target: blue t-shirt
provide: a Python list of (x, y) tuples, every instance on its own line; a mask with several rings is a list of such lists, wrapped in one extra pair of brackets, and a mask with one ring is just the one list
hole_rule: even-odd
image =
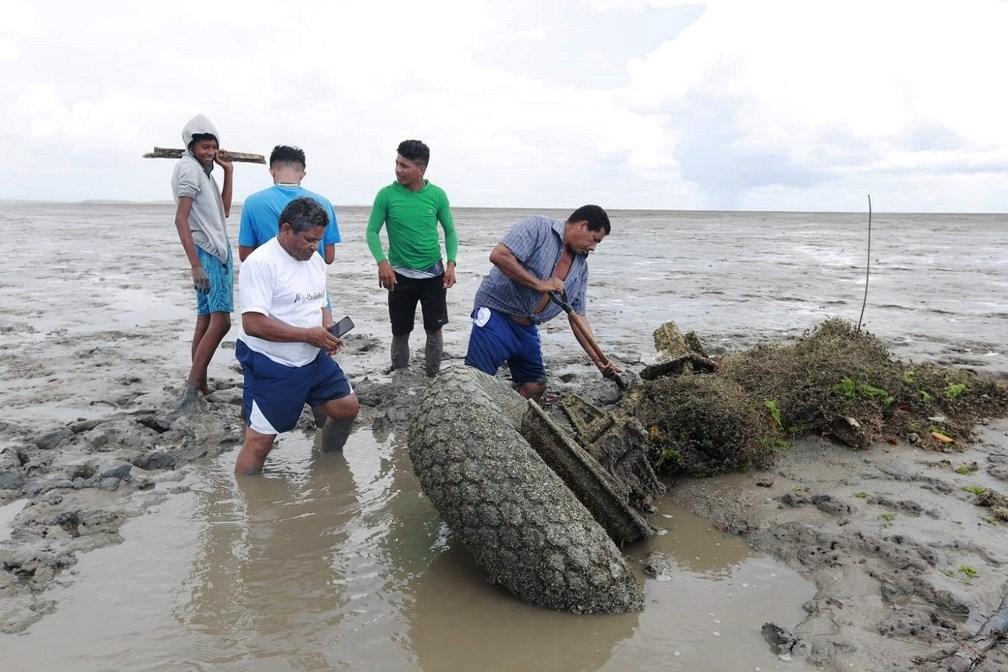
[(338, 222), (332, 205), (326, 198), (298, 186), (274, 185), (270, 188), (254, 193), (246, 199), (242, 208), (238, 242), (240, 246), (257, 247), (267, 242), (279, 233), (279, 217), (285, 206), (297, 197), (309, 197), (318, 202), (326, 212), (329, 220), (323, 239), (318, 251), (324, 259), (324, 246), (341, 242)]

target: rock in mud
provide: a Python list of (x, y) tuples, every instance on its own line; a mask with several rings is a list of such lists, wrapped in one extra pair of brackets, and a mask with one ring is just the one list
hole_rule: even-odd
[(673, 569), (672, 564), (661, 551), (652, 551), (647, 557), (643, 564), (643, 571), (648, 575), (653, 577), (659, 582), (671, 580), (672, 578), (671, 574)]
[(35, 439), (35, 443), (38, 448), (42, 450), (50, 450), (59, 447), (65, 441), (75, 434), (69, 429), (58, 429), (44, 434)]
[(24, 476), (19, 472), (15, 470), (5, 470), (0, 472), (0, 490), (16, 490), (21, 488), (25, 482)]
[(621, 613), (643, 609), (643, 594), (619, 550), (583, 505), (530, 446), (518, 430), (528, 403), (502, 382), (470, 367), (452, 367), (442, 372), (424, 392), (409, 432), (409, 454), (422, 488), (451, 529), (491, 580), (527, 603), (546, 608), (583, 613)]
[(153, 470), (172, 469), (176, 466), (176, 457), (169, 453), (162, 451), (153, 451), (138, 456), (132, 463), (137, 467), (149, 471)]
[(792, 632), (773, 623), (768, 622), (763, 624), (761, 631), (765, 640), (769, 643), (772, 651), (775, 655), (788, 655), (792, 654), (799, 643), (798, 637)]
[(104, 465), (99, 471), (99, 475), (101, 479), (114, 479), (119, 480), (127, 478), (130, 474), (132, 468), (132, 464), (121, 462)]

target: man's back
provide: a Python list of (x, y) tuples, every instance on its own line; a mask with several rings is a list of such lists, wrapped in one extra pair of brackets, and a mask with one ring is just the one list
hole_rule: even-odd
[(324, 258), (323, 247), (341, 242), (340, 231), (334, 209), (329, 200), (298, 185), (274, 185), (248, 197), (243, 205), (239, 235), (239, 246), (255, 248), (267, 242), (276, 236), (279, 229), (279, 216), (284, 207), (296, 198), (305, 197), (313, 199), (323, 207), (329, 219), (329, 223), (319, 251)]

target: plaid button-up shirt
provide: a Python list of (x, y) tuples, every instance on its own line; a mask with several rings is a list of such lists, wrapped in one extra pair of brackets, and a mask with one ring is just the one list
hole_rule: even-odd
[[(541, 279), (550, 278), (563, 250), (564, 221), (538, 216), (532, 216), (517, 223), (501, 241), (530, 273)], [(511, 315), (530, 318), (534, 323), (546, 322), (563, 311), (551, 300), (540, 313), (532, 313), (541, 300), (541, 294), (508, 278), (501, 270), (494, 265), (482, 282), (475, 296), (473, 314), (484, 306), (496, 311)], [(568, 300), (575, 312), (584, 316), (586, 310), (586, 293), (588, 277), (587, 256), (575, 254), (570, 269), (564, 282)]]

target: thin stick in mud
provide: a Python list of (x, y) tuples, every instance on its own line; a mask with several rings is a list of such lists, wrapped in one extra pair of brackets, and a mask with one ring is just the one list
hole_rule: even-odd
[(872, 211), (870, 194), (868, 194), (868, 234), (867, 251), (866, 274), (865, 291), (861, 311), (855, 332), (859, 334), (864, 314), (867, 299), (870, 274), (871, 246), (871, 221)]

